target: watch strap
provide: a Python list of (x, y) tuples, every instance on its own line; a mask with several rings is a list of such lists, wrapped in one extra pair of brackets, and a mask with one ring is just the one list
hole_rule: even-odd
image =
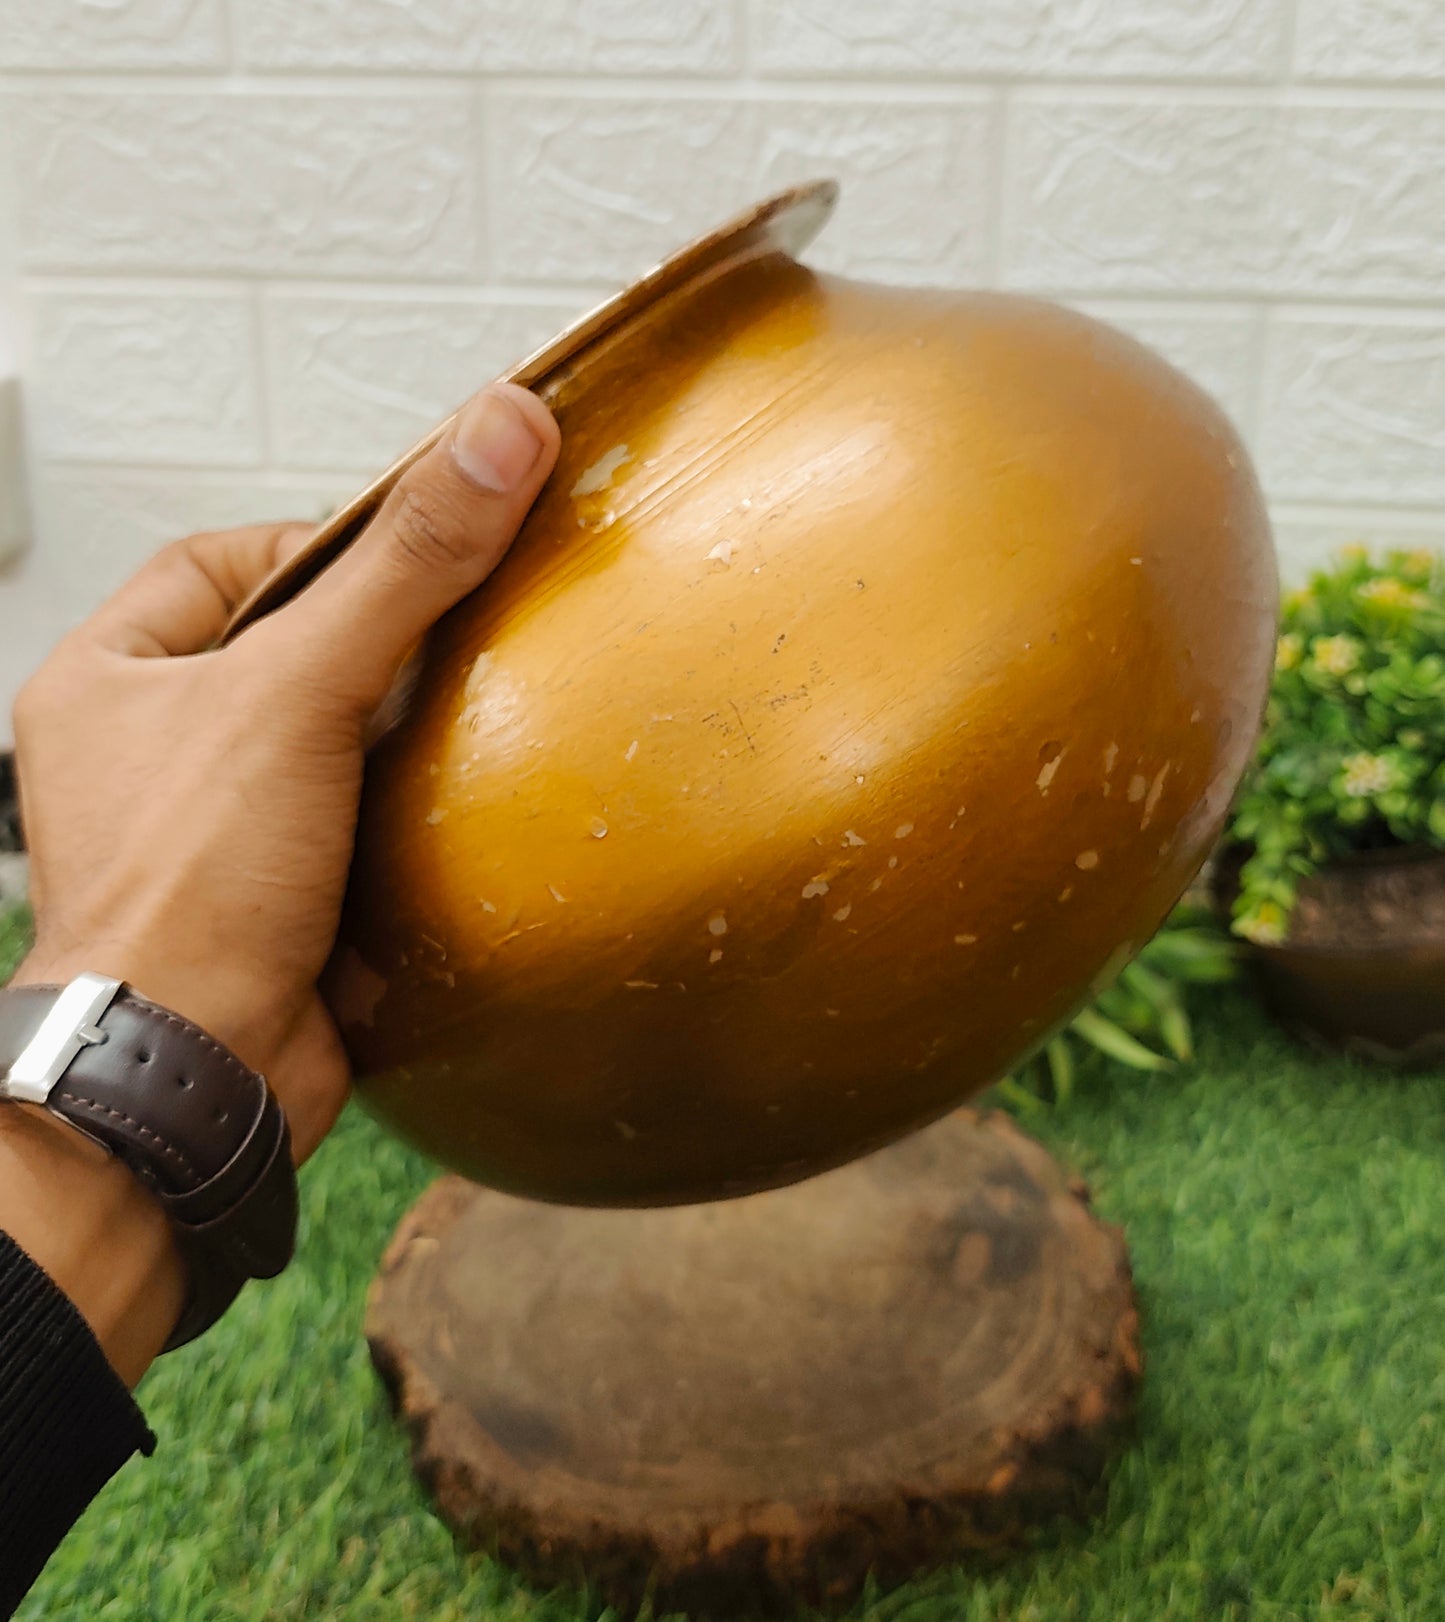
[[(121, 1158), (163, 1204), (191, 1274), (192, 1298), (167, 1348), (192, 1338), (220, 1316), (248, 1277), (271, 1277), (283, 1270), (294, 1250), (298, 1201), (285, 1114), (263, 1079), (196, 1024), (121, 985), (50, 1088), (45, 1106)], [(0, 1076), (25, 1051), (61, 995), (59, 986), (21, 986), (0, 991)]]

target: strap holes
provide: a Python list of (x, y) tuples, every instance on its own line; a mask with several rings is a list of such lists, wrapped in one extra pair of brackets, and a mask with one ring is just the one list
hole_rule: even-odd
[(151, 1055), (148, 1050), (142, 1049), (137, 1051), (137, 1059), (140, 1064), (148, 1064), (151, 1060)]
[(177, 1085), (183, 1090), (189, 1090), (193, 1084), (192, 1080), (187, 1077), (183, 1076), (177, 1078)]
[(228, 1118), (228, 1112), (224, 1110), (218, 1110), (215, 1115), (215, 1118), (218, 1123), (224, 1123)]

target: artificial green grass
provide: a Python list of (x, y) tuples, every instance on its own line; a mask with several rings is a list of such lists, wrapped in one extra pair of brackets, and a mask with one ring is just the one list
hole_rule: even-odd
[[(1445, 1617), (1445, 1073), (1408, 1079), (1303, 1054), (1275, 1032), (1242, 994), (1231, 994), (1201, 1019), (1201, 1059), (1188, 1075), (1145, 1078), (1093, 1070), (1068, 1108), (1026, 1123), (1090, 1179), (1100, 1211), (1127, 1227), (1142, 1299), (1148, 1366), (1137, 1441), (1114, 1469), (1101, 1517), (1089, 1527), (1052, 1530), (1038, 1549), (998, 1568), (950, 1569), (853, 1607), (850, 1622), (1153, 1622), (1176, 1619)], [(250, 1288), (215, 1332), (155, 1366), (140, 1395), (162, 1444), (154, 1460), (131, 1462), (63, 1545), (20, 1617), (98, 1622), (229, 1622), (332, 1617), (355, 1622), (566, 1622), (602, 1614), (579, 1592), (536, 1593), (488, 1559), (459, 1552), (418, 1493), (361, 1341), (362, 1296), (390, 1229), (433, 1172), (353, 1109), (304, 1175), (305, 1226), (300, 1260), (274, 1285)]]
[(30, 917), (28, 908), (23, 905), (4, 906), (0, 903), (0, 985), (4, 982), (15, 969), (27, 947), (30, 934)]

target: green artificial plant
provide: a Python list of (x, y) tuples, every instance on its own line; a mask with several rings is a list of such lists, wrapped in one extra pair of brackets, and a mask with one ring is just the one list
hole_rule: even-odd
[(1390, 552), (1376, 559), (1363, 547), (1353, 547), (1284, 600), (1272, 689), (1257, 757), (1232, 818), (1228, 839), (1247, 853), (1233, 910), (1235, 932), (1261, 946), (1285, 940), (1301, 882), (1325, 865), (1358, 852), (1407, 847), (1445, 848), (1445, 559), (1430, 551)]
[(1194, 987), (1227, 983), (1237, 974), (1237, 950), (1204, 906), (1188, 903), (1178, 908), (1164, 927), (1093, 1001), (997, 1089), (1001, 1100), (1025, 1109), (1036, 1109), (1044, 1098), (1065, 1104), (1071, 1096), (1080, 1062), (1093, 1053), (1135, 1071), (1157, 1072), (1194, 1058), (1194, 1044), (1187, 999)]

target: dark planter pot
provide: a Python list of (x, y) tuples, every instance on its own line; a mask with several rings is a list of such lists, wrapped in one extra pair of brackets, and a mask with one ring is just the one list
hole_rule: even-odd
[[(1309, 1040), (1398, 1067), (1424, 1068), (1445, 1062), (1445, 852), (1412, 849), (1367, 853), (1331, 866), (1304, 882), (1285, 944), (1248, 947), (1254, 975), (1266, 1006), (1288, 1027)], [(1230, 850), (1221, 859), (1215, 873), (1215, 896), (1227, 913), (1237, 895), (1242, 853)]]

